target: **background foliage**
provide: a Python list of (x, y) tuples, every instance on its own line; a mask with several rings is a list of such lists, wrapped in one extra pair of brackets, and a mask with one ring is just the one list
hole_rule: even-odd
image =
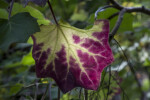
[[(57, 100), (60, 95), (61, 100), (82, 100), (87, 96), (89, 100), (126, 100), (150, 100), (150, 16), (140, 13), (125, 13), (123, 21), (115, 37), (116, 40), (113, 39), (110, 43), (115, 57), (115, 61), (112, 65), (107, 67), (104, 71), (102, 75), (101, 85), (97, 91), (84, 91), (84, 89), (76, 88), (70, 92), (66, 94), (59, 93), (59, 89), (53, 80), (48, 78), (44, 79), (37, 79), (35, 73), (35, 63), (32, 57), (31, 51), (33, 42), (30, 37), (27, 43), (18, 43), (12, 44), (7, 51), (0, 50), (0, 100), (33, 100), (31, 99), (39, 100), (43, 97), (45, 97), (45, 100)], [(55, 15), (57, 20), (62, 19), (66, 21), (72, 25), (79, 28), (88, 29), (93, 25), (94, 21), (94, 14), (97, 9), (106, 5), (110, 3), (109, 0), (51, 0)], [(39, 25), (43, 24), (47, 25), (51, 22), (47, 19), (50, 19), (53, 23), (54, 21), (50, 12), (47, 4), (43, 7), (38, 6), (30, 2), (24, 9), (24, 4), (18, 0), (14, 5), (12, 12), (12, 16), (18, 13), (25, 12), (30, 13), (32, 17), (36, 18)], [(98, 14), (98, 19), (110, 19), (110, 32), (115, 24), (117, 20), (118, 16), (111, 18), (109, 17), (120, 10), (113, 8), (108, 8)], [(150, 8), (150, 0), (117, 0), (122, 5), (128, 7), (138, 7), (143, 5), (148, 8)], [(0, 0), (0, 18), (8, 19), (8, 12), (9, 4), (3, 0)], [(129, 68), (133, 66), (134, 72)], [(44, 95), (45, 91), (48, 94)], [(0, 19), (0, 24), (2, 23)]]

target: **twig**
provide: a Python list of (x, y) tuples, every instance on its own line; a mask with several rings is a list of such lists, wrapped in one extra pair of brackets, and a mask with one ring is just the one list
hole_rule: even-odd
[(105, 94), (104, 88), (102, 89), (104, 100), (105, 100), (106, 95)]
[(48, 91), (49, 87), (49, 83), (46, 88), (45, 92), (42, 97), (41, 100), (44, 100)]
[(79, 93), (79, 99), (81, 99), (82, 89), (83, 88), (80, 88)]
[(84, 89), (84, 100), (88, 100), (88, 90)]
[[(144, 6), (140, 7), (124, 7), (119, 4), (119, 3), (114, 0), (110, 0), (110, 2), (114, 5), (111, 7), (117, 8), (115, 9), (121, 10), (119, 14), (119, 16), (115, 26), (114, 27), (111, 33), (110, 34), (110, 39), (108, 40), (112, 40), (112, 39), (118, 30), (120, 25), (121, 25), (121, 23), (123, 19), (124, 13), (127, 12), (131, 13), (132, 12), (139, 12), (144, 13), (148, 15), (150, 15), (150, 9), (145, 8)], [(107, 19), (109, 19), (114, 17), (119, 13), (116, 13), (114, 14)]]
[(123, 99), (125, 94), (127, 98), (129, 100), (130, 100), (128, 96), (124, 90), (119, 84), (117, 81), (117, 80), (112, 74), (112, 77), (115, 81), (123, 93)]
[(39, 84), (38, 84), (36, 79), (35, 88), (36, 88), (35, 91), (34, 100), (37, 100), (38, 88)]
[(124, 14), (126, 11), (126, 9), (122, 9), (119, 14), (118, 20), (117, 21), (115, 25), (110, 34), (110, 41), (112, 39), (117, 32), (120, 26), (123, 19)]
[(49, 100), (51, 100), (51, 87), (52, 85), (50, 81), (49, 86)]
[(114, 0), (110, 0), (110, 1), (114, 6), (114, 8), (121, 10), (125, 8), (127, 12), (140, 12), (145, 14), (150, 15), (150, 9), (145, 8), (145, 6), (137, 7), (124, 7), (119, 4), (119, 3)]
[(106, 98), (106, 100), (108, 99), (108, 97), (110, 89), (110, 85), (111, 83), (110, 84), (111, 78), (111, 67), (109, 65), (109, 81), (108, 86), (108, 90)]
[(17, 93), (16, 93), (14, 97), (15, 97), (25, 89), (28, 88), (35, 86), (35, 84), (33, 84), (26, 86), (22, 87), (22, 89)]
[(108, 17), (107, 19), (110, 20), (116, 16), (119, 15), (120, 11), (118, 12), (117, 12)]
[[(135, 69), (134, 68), (128, 59), (127, 55), (125, 53), (116, 39), (113, 40), (117, 43), (117, 44), (121, 50), (126, 60), (131, 71), (134, 77), (139, 88), (142, 95), (145, 93), (142, 91), (142, 86), (136, 75)], [(141, 98), (141, 100), (142, 100), (142, 99)]]
[(124, 7), (119, 4), (119, 3), (114, 0), (109, 0), (114, 6), (116, 8), (120, 10), (124, 8)]
[(13, 6), (14, 2), (14, 0), (12, 0), (10, 6), (9, 12), (8, 21), (10, 19)]
[(58, 86), (58, 99), (56, 100), (60, 100), (60, 90)]
[(47, 2), (48, 4), (53, 17), (56, 24), (57, 25), (59, 25), (56, 19), (53, 9), (49, 0), (47, 0)]

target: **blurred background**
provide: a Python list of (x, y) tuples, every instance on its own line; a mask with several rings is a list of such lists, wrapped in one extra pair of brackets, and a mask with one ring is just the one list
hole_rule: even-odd
[[(55, 82), (51, 78), (47, 78), (37, 79), (35, 71), (35, 63), (32, 57), (32, 46), (33, 42), (30, 37), (27, 43), (15, 43), (10, 46), (9, 50), (5, 51), (0, 50), (0, 100), (42, 100), (43, 95), (45, 96), (45, 100), (57, 100), (60, 95), (61, 100), (84, 100), (87, 94), (88, 100), (150, 100), (150, 16), (140, 13), (133, 12), (135, 13), (125, 13), (123, 20), (119, 29), (117, 33), (114, 38), (110, 42), (111, 47), (114, 54), (115, 59), (114, 63), (106, 68), (102, 73), (101, 84), (97, 91), (90, 91), (92, 90), (85, 91), (81, 88), (76, 88), (66, 94), (59, 93), (59, 90)], [(110, 4), (109, 0), (50, 0), (57, 20), (62, 19), (70, 24), (75, 27), (83, 29), (87, 29), (91, 28), (95, 20), (94, 17), (95, 11), (100, 7)], [(30, 2), (24, 9), (25, 3), (20, 0), (16, 1), (12, 10), (12, 15), (21, 12), (28, 12), (37, 19), (39, 25), (48, 25), (49, 23), (54, 21), (47, 4), (43, 7), (38, 6)], [(110, 31), (112, 30), (117, 20), (118, 15), (112, 17), (113, 13), (114, 14), (120, 11), (114, 8), (113, 8), (109, 8), (99, 13), (98, 14), (98, 19), (108, 19), (110, 22)], [(150, 9), (150, 0), (117, 0), (120, 5), (127, 7), (141, 7), (142, 5)], [(0, 18), (8, 19), (8, 15), (9, 3), (4, 0), (0, 0)]]

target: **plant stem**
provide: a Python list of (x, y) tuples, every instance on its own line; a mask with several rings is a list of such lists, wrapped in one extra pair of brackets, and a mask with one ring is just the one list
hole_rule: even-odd
[(111, 67), (109, 65), (109, 79), (108, 90), (106, 98), (106, 100), (108, 100), (109, 93), (110, 89), (110, 86), (111, 82), (110, 84), (111, 78)]
[(34, 100), (37, 100), (38, 88), (39, 85), (36, 81), (35, 85), (36, 83), (35, 87), (35, 91)]
[(14, 0), (12, 0), (10, 6), (9, 12), (8, 21), (10, 19), (13, 6), (14, 2)]
[(41, 100), (45, 100), (45, 98), (49, 88), (49, 84), (48, 83), (44, 94), (43, 95)]
[(124, 16), (124, 14), (126, 11), (125, 7), (124, 9), (123, 9), (120, 11), (118, 19), (115, 25), (110, 34), (110, 40), (109, 41), (114, 37), (118, 30), (120, 26)]
[(51, 89), (52, 83), (49, 83), (49, 100), (51, 100)]
[(58, 86), (58, 100), (60, 100), (60, 90)]
[(80, 88), (79, 95), (79, 100), (81, 98), (82, 88)]
[(59, 25), (56, 19), (53, 9), (49, 0), (47, 2), (48, 4), (53, 17), (56, 24)]
[(84, 89), (84, 100), (88, 100), (88, 90)]

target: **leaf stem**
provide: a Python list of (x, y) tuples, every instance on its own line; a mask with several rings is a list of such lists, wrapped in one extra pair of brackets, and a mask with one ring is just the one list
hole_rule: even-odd
[(88, 100), (88, 90), (84, 89), (84, 100)]
[(111, 78), (111, 67), (109, 65), (109, 79), (108, 90), (106, 98), (106, 100), (108, 100), (108, 97), (110, 93), (109, 94), (110, 90), (110, 88), (111, 82), (110, 84)]
[(51, 98), (51, 93), (52, 83), (49, 83), (49, 100), (53, 100)]
[(9, 20), (11, 16), (12, 8), (13, 8), (14, 0), (12, 0), (10, 4), (9, 14), (8, 19)]
[(41, 100), (45, 100), (45, 98), (49, 88), (49, 84), (48, 83), (45, 91), (45, 92), (42, 97)]
[(60, 90), (58, 86), (58, 96), (57, 100), (60, 100)]
[(49, 0), (47, 2), (48, 4), (53, 17), (56, 24), (59, 25), (56, 19), (53, 9)]

